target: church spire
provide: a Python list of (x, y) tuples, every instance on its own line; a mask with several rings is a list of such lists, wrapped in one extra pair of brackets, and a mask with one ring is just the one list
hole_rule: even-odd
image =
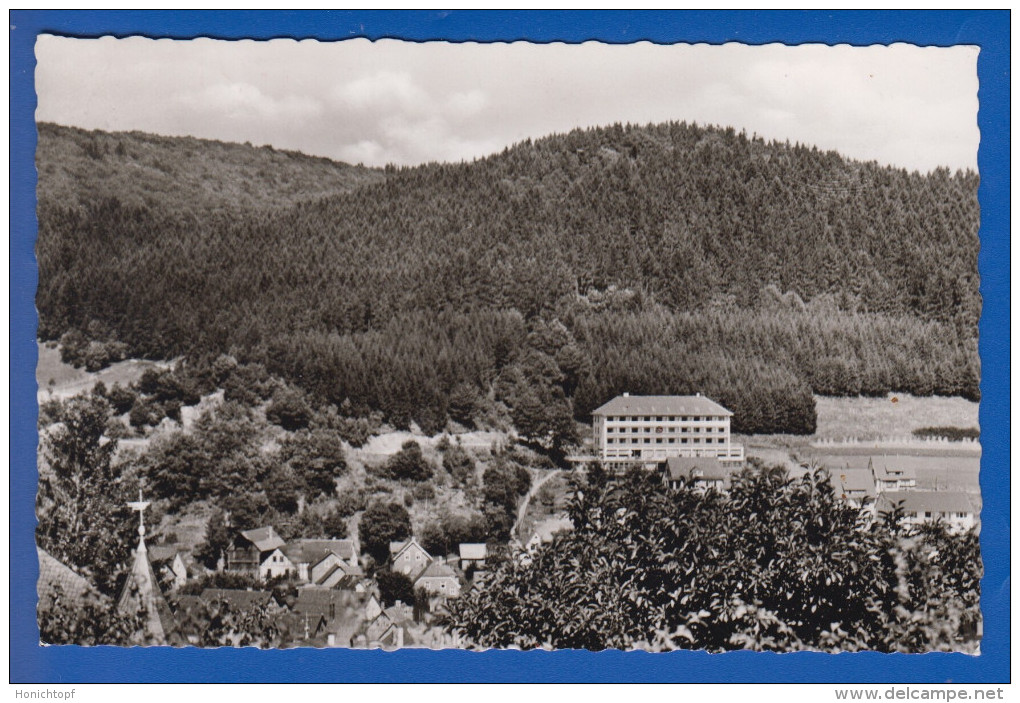
[(139, 486), (139, 497), (137, 501), (127, 503), (128, 506), (139, 513), (139, 526), (138, 530), (139, 538), (139, 545), (137, 551), (140, 553), (146, 553), (147, 551), (144, 540), (146, 531), (144, 521), (144, 511), (151, 503), (143, 500), (142, 488)]
[(148, 558), (145, 537), (144, 511), (151, 503), (144, 500), (139, 488), (139, 500), (127, 503), (132, 510), (139, 512), (139, 543), (134, 555), (134, 561), (118, 603), (118, 610), (125, 615), (140, 615), (145, 625), (145, 634), (146, 644), (167, 644), (175, 629), (175, 625), (171, 611), (163, 596)]

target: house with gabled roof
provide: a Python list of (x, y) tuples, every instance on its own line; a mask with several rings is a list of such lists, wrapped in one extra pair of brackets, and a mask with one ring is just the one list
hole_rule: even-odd
[(312, 565), (309, 571), (310, 580), (312, 584), (331, 588), (339, 588), (357, 590), (365, 575), (359, 564), (352, 565), (347, 561), (343, 560), (333, 552), (326, 552), (320, 560)]
[(447, 564), (437, 561), (432, 561), (414, 582), (415, 589), (422, 588), (431, 596), (441, 596), (447, 598), (456, 598), (460, 596), (461, 584), (455, 572)]
[(351, 647), (356, 634), (364, 629), (365, 624), (375, 619), (383, 610), (374, 594), (325, 588), (316, 586), (305, 586), (298, 589), (298, 597), (292, 609), (297, 615), (315, 617), (320, 615), (327, 621), (323, 632), (329, 646)]
[[(297, 579), (314, 583), (323, 576), (323, 572), (342, 561), (348, 568), (350, 573), (360, 572), (357, 552), (353, 540), (345, 539), (340, 540), (328, 539), (298, 539), (291, 542), (281, 549), (293, 565)], [(318, 566), (319, 570), (313, 573), (313, 568)]]
[(184, 586), (188, 579), (188, 571), (181, 552), (175, 545), (156, 545), (148, 547), (150, 562), (161, 583), (173, 590)]
[(685, 485), (703, 490), (713, 489), (723, 493), (729, 489), (732, 474), (741, 468), (737, 465), (724, 463), (713, 457), (669, 457), (661, 465), (661, 469), (664, 485), (675, 490), (681, 485)]
[(869, 458), (869, 468), (873, 475), (876, 492), (882, 493), (886, 492), (909, 491), (915, 489), (917, 476), (916, 468), (908, 463), (903, 461), (901, 457), (876, 457)]
[(410, 578), (412, 582), (416, 582), (418, 578), (425, 570), (433, 560), (431, 556), (418, 542), (416, 538), (412, 536), (409, 540), (402, 542), (390, 542), (391, 562), (391, 571), (404, 574)]
[(898, 508), (902, 511), (901, 524), (912, 526), (919, 526), (926, 522), (941, 521), (952, 532), (964, 532), (976, 526), (979, 518), (970, 497), (966, 493), (957, 491), (902, 491), (880, 494), (876, 504), (876, 514), (891, 514)]
[(272, 526), (266, 526), (259, 528), (241, 531), (236, 534), (227, 553), (226, 570), (245, 572), (257, 577), (262, 577), (260, 572), (263, 565), (271, 555), (285, 545), (285, 541), (278, 535)]
[(479, 569), (484, 568), (488, 554), (488, 547), (486, 543), (460, 543), (458, 549), (458, 553), (460, 561), (460, 568), (466, 572), (469, 568)]
[(876, 495), (876, 488), (872, 471), (865, 469), (854, 469), (846, 468), (827, 468), (833, 491), (836, 496), (854, 507), (859, 508), (874, 502)]

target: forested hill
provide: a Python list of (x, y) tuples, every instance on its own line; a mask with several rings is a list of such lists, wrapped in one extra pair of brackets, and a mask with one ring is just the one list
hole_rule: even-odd
[(199, 217), (215, 212), (276, 208), (337, 193), (382, 180), (381, 172), (298, 153), (187, 137), (166, 137), (137, 132), (117, 133), (85, 130), (41, 122), (38, 127), (37, 167), (39, 172), (39, 201), (84, 205), (113, 197), (125, 205), (158, 208), (181, 214), (192, 213)]
[[(977, 396), (976, 324), (979, 316), (977, 174), (939, 171), (924, 175), (848, 160), (832, 152), (765, 141), (722, 129), (672, 123), (646, 127), (612, 126), (527, 141), (478, 162), (385, 170), (384, 181), (274, 211), (262, 207), (227, 218), (183, 218), (181, 197), (90, 199), (122, 188), (95, 185), (95, 177), (71, 181), (75, 197), (52, 197), (50, 152), (40, 148), (39, 333), (48, 339), (95, 321), (138, 353), (155, 356), (228, 351), (255, 358), (328, 399), (379, 408), (396, 417), (445, 418), (452, 388), (468, 386), (483, 397), (512, 376), (520, 386), (557, 385), (578, 418), (616, 392), (712, 392), (739, 411), (763, 413), (772, 419), (754, 428), (805, 430), (811, 391), (850, 394), (897, 390)], [(225, 181), (179, 173), (207, 188), (238, 190), (238, 182), (221, 171)], [(555, 343), (523, 341), (551, 322), (563, 327)], [(521, 360), (533, 351), (557, 361), (553, 368)]]

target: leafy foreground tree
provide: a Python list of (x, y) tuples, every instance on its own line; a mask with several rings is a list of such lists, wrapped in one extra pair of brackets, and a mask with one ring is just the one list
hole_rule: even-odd
[(620, 649), (793, 650), (867, 650), (916, 652), (973, 648), (981, 567), (976, 535), (951, 536), (940, 524), (909, 532), (875, 520), (835, 499), (826, 475), (820, 470), (792, 480), (783, 468), (754, 465), (735, 476), (729, 495), (686, 487), (667, 491), (655, 475), (636, 469), (613, 481), (597, 468), (577, 484), (569, 513), (575, 529), (530, 554), (521, 552), (494, 571), (485, 585), (454, 602), (446, 625), (479, 647)]
[(136, 522), (124, 502), (131, 499), (111, 461), (117, 442), (104, 436), (111, 411), (108, 402), (100, 396), (84, 394), (66, 400), (58, 411), (58, 422), (41, 434), (42, 469), (37, 504), (38, 525), (36, 530), (37, 544), (61, 561), (77, 568), (105, 594), (114, 595), (117, 590), (117, 579), (130, 554)]

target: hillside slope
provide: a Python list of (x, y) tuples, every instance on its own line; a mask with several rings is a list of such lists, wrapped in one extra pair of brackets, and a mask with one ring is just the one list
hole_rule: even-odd
[(225, 209), (234, 210), (272, 209), (346, 191), (382, 180), (381, 172), (297, 153), (186, 137), (164, 137), (137, 132), (113, 133), (42, 123), (38, 126), (37, 166), (39, 173), (38, 200), (78, 206), (114, 197), (125, 205), (157, 208), (183, 214), (203, 215)]
[[(148, 206), (117, 195), (123, 187), (111, 175), (67, 181), (72, 196), (51, 197), (49, 153), (40, 149), (39, 332), (46, 339), (93, 324), (129, 344), (134, 353), (154, 357), (234, 352), (261, 362), (324, 398), (382, 409), (392, 417), (442, 425), (455, 387), (533, 407), (569, 407), (580, 417), (615, 392), (709, 392), (753, 419), (743, 429), (814, 428), (812, 392), (857, 395), (898, 391), (978, 397), (977, 322), (979, 315), (977, 174), (939, 171), (923, 175), (851, 160), (812, 148), (771, 143), (726, 129), (671, 123), (644, 127), (614, 126), (527, 141), (478, 162), (385, 170), (382, 180), (330, 197), (278, 208), (242, 209), (228, 217), (199, 216), (177, 197), (150, 196)], [(248, 181), (224, 171), (216, 178), (181, 172), (180, 179), (217, 191), (244, 190)], [(560, 396), (525, 393), (535, 385), (560, 389)], [(189, 167), (210, 159), (198, 147)], [(286, 198), (251, 196), (269, 206)]]

